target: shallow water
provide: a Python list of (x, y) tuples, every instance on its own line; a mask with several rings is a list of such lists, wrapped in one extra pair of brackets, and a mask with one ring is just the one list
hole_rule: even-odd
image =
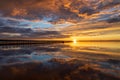
[(79, 42), (75, 43), (60, 43), (48, 44), (20, 45), (6, 45), (0, 46), (0, 80), (46, 80), (120, 80), (120, 42)]

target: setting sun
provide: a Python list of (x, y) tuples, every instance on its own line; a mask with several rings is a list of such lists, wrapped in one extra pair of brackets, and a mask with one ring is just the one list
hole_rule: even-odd
[(77, 40), (75, 39), (74, 38), (73, 43), (77, 43)]

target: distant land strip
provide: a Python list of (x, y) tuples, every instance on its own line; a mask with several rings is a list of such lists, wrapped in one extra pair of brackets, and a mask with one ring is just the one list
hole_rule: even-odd
[(23, 44), (47, 44), (58, 43), (62, 43), (71, 42), (69, 41), (57, 41), (47, 40), (43, 41), (45, 40), (0, 40), (0, 45), (10, 45)]
[[(10, 40), (6, 39), (8, 40), (4, 39), (0, 39), (0, 45), (10, 45), (23, 44), (46, 44), (57, 43), (61, 43), (74, 42), (71, 40), (67, 41), (69, 40)], [(120, 40), (79, 40), (76, 42), (120, 42)]]

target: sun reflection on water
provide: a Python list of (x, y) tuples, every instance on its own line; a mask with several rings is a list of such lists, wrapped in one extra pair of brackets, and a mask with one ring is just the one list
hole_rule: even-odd
[(119, 47), (120, 43), (118, 41), (116, 45), (116, 42), (81, 42), (74, 40), (72, 41), (74, 42), (68, 43), (65, 44), (70, 46), (72, 51), (83, 52), (95, 53), (100, 54), (105, 54), (109, 55), (107, 54), (112, 55), (120, 55), (120, 54), (117, 53), (120, 53), (120, 45)]

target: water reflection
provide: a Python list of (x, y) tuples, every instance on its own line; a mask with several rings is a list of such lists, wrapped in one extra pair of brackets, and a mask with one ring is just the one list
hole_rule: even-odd
[(66, 43), (48, 44), (44, 44), (24, 45), (8, 45), (0, 46), (0, 80), (41, 80), (39, 79), (46, 80), (95, 80), (120, 80), (120, 45), (119, 47), (120, 43), (118, 42), (74, 42), (72, 43)]
[(75, 42), (71, 43), (66, 43), (66, 45), (69, 45), (73, 51), (81, 51), (88, 52), (97, 53), (98, 55), (98, 53), (102, 54), (115, 55), (120, 55), (119, 52), (120, 54), (120, 45), (119, 47), (120, 43), (119, 42), (115, 43), (117, 42), (81, 42), (73, 43)]

